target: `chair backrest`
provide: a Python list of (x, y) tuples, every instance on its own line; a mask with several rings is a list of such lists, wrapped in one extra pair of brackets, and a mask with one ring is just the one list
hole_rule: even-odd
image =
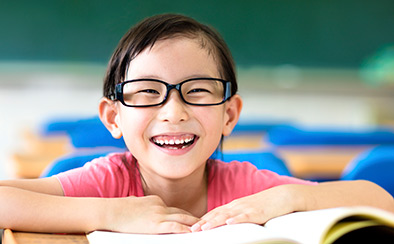
[(372, 129), (367, 129), (353, 130), (336, 128), (316, 129), (299, 127), (288, 125), (282, 125), (278, 126), (275, 126), (268, 130), (265, 140), (270, 143), (277, 146), (286, 145), (381, 145), (385, 144), (386, 145), (394, 144), (394, 131), (392, 128), (384, 127), (380, 127)]
[[(218, 153), (214, 155), (215, 158), (228, 162), (236, 160), (241, 162), (245, 161), (249, 162), (253, 164), (259, 169), (265, 169), (270, 170), (279, 174), (284, 175), (291, 176), (290, 172), (283, 160), (281, 160), (278, 156), (271, 152), (246, 152), (234, 152)], [(56, 174), (69, 170), (76, 168), (81, 167), (87, 162), (99, 157), (105, 156), (112, 152), (118, 152), (123, 150), (117, 148), (108, 148), (104, 149), (85, 150), (79, 151), (66, 155), (56, 160), (47, 167), (41, 175), (40, 177), (49, 177)]]
[(89, 162), (94, 159), (108, 155), (109, 153), (123, 151), (118, 148), (106, 148), (104, 149), (99, 149), (85, 150), (77, 151), (67, 155), (61, 157), (50, 164), (46, 168), (42, 173), (40, 177), (43, 178), (52, 176), (57, 174), (63, 172), (76, 168), (82, 167), (85, 163)]
[(97, 115), (93, 117), (84, 118), (78, 119), (55, 119), (48, 121), (42, 125), (41, 132), (42, 135), (64, 134), (68, 136), (74, 148), (83, 148), (106, 147), (116, 147), (126, 149), (126, 146), (123, 139), (117, 139), (113, 138), (109, 131), (105, 127)]
[(250, 152), (246, 151), (235, 151), (233, 152), (226, 152), (222, 153), (218, 152), (213, 155), (212, 158), (216, 158), (225, 162), (237, 161), (244, 162), (249, 162), (256, 166), (259, 169), (265, 169), (270, 170), (277, 173), (281, 175), (291, 176), (292, 175), (285, 163), (282, 159), (273, 152), (269, 151)]
[(341, 180), (355, 180), (362, 179), (371, 181), (381, 186), (391, 194), (394, 196), (394, 145), (382, 145), (362, 153), (355, 158), (344, 170), (341, 177)]

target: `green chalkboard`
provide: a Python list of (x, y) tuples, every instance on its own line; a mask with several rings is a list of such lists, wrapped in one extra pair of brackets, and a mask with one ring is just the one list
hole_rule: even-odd
[(164, 12), (181, 13), (191, 16), (218, 29), (228, 43), (238, 65), (250, 66), (259, 65), (274, 65), (291, 64), (301, 66), (339, 67), (359, 67), (364, 60), (382, 48), (394, 44), (394, 0), (336, 0), (328, 1), (310, 0), (201, 0), (197, 1), (177, 0), (166, 1), (156, 0), (114, 0), (108, 1), (86, 0), (5, 0), (0, 2), (0, 60), (81, 61), (106, 63), (118, 41), (130, 26), (144, 17)]

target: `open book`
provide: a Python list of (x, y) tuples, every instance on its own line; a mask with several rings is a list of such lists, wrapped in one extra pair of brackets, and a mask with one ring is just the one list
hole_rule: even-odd
[(351, 243), (355, 243), (360, 240), (364, 243), (368, 240), (372, 243), (394, 243), (394, 214), (378, 209), (367, 207), (353, 207), (349, 208), (343, 207), (313, 211), (292, 213), (272, 219), (263, 226), (248, 223), (222, 226), (211, 230), (194, 233), (178, 234), (149, 235), (143, 234), (130, 234), (100, 231), (95, 231), (87, 235), (90, 244), (113, 243), (111, 244), (126, 243), (170, 243), (174, 244), (181, 243), (202, 243), (206, 244), (211, 243), (230, 243), (234, 244), (239, 243), (289, 243), (310, 244)]

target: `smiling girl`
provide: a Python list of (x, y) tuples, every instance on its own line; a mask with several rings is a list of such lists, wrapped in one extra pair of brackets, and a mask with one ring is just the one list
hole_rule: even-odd
[(220, 143), (223, 136), (228, 136), (237, 122), (242, 108), (242, 99), (237, 93), (237, 84), (232, 57), (222, 38), (210, 28), (190, 18), (181, 15), (165, 14), (145, 19), (130, 30), (121, 40), (110, 61), (104, 83), (104, 96), (99, 103), (99, 116), (114, 138), (123, 137), (129, 151), (124, 153), (116, 153), (96, 159), (82, 167), (49, 178), (29, 180), (0, 181), (0, 227), (17, 230), (45, 232), (87, 232), (95, 230), (106, 230), (137, 233), (180, 233), (206, 230), (220, 225), (247, 222), (262, 224), (274, 217), (296, 211), (303, 211), (342, 206), (366, 205), (394, 211), (394, 205), (392, 196), (375, 184), (365, 181), (317, 183), (275, 174), (269, 171), (256, 169), (252, 164), (236, 162), (226, 163), (217, 160), (209, 159)]

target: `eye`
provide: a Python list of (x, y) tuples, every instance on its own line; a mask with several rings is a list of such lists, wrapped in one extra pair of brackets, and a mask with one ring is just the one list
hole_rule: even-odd
[(200, 93), (204, 92), (211, 93), (209, 90), (202, 88), (193, 88), (195, 89), (191, 89), (190, 92), (189, 90), (187, 94), (196, 93)]
[(143, 89), (145, 90), (141, 90), (136, 93), (141, 93), (156, 94), (160, 94), (157, 90), (151, 89)]

